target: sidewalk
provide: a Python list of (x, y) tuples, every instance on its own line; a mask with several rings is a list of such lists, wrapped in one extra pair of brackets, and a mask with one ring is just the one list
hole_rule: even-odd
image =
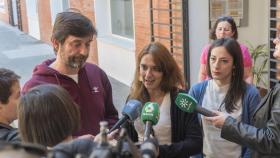
[[(26, 34), (11, 26), (0, 21), (0, 67), (8, 68), (14, 71), (21, 76), (20, 82), (22, 86), (31, 76), (34, 66), (49, 58), (54, 58), (53, 50), (51, 46), (36, 39)], [(120, 112), (124, 104), (129, 91), (129, 87), (121, 83), (115, 79), (109, 76), (110, 81), (112, 85), (113, 93), (113, 97), (114, 103), (119, 112)]]

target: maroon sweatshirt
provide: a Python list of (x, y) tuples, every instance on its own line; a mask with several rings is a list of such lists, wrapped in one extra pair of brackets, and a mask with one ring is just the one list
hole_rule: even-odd
[(80, 69), (78, 73), (78, 84), (71, 78), (67, 76), (62, 74), (48, 66), (55, 60), (53, 59), (51, 60), (46, 60), (41, 64), (36, 66), (33, 72), (32, 78), (26, 82), (22, 90), (23, 93), (25, 93), (31, 88), (37, 85), (42, 84), (50, 83), (59, 85), (66, 89), (80, 108), (81, 118), (81, 126), (80, 130), (74, 133), (73, 136), (78, 136), (86, 134), (90, 134), (95, 135), (99, 133), (99, 122), (104, 120), (108, 121), (110, 127), (117, 122), (118, 118), (118, 113), (113, 104), (112, 99), (112, 90), (111, 85), (107, 76), (104, 71), (94, 64), (86, 63), (85, 66)]

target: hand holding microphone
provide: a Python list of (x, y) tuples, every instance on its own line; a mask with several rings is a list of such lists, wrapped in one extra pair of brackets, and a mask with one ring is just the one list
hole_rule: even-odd
[(142, 105), (140, 101), (133, 99), (131, 100), (129, 100), (126, 104), (123, 109), (122, 114), (123, 115), (121, 119), (119, 119), (119, 121), (110, 129), (108, 133), (110, 133), (116, 129), (120, 128), (120, 126), (124, 124), (127, 120), (133, 121), (139, 116), (141, 111), (141, 107)]
[(142, 110), (141, 117), (142, 122), (145, 124), (144, 141), (148, 139), (150, 137), (152, 126), (158, 123), (160, 113), (159, 110), (159, 105), (157, 103), (153, 102), (146, 102)]
[(192, 97), (189, 95), (185, 93), (178, 93), (178, 94), (175, 101), (176, 105), (183, 111), (191, 113), (196, 112), (208, 117), (218, 116), (217, 115), (217, 114), (209, 110), (198, 105), (197, 106), (197, 101)]

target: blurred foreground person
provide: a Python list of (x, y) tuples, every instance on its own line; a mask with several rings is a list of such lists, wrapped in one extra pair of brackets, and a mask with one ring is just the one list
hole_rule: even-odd
[(47, 84), (43, 84), (35, 87), (31, 89), (24, 95), (21, 98), (18, 109), (19, 125), (20, 136), (21, 136), (23, 142), (38, 144), (42, 145), (46, 147), (52, 147), (62, 142), (68, 141), (72, 140), (72, 134), (78, 130), (80, 122), (80, 113), (78, 107), (68, 93), (68, 92), (59, 86), (55, 85)]
[(17, 129), (16, 129), (9, 125), (13, 122), (13, 121), (17, 119), (17, 107), (19, 102), (20, 96), (20, 85), (19, 81), (20, 77), (12, 71), (4, 68), (0, 68), (0, 139), (1, 141), (16, 142), (20, 141), (20, 140)]
[(39, 145), (36, 145), (28, 143), (14, 143), (0, 142), (0, 158), (44, 158), (47, 154), (47, 152), (45, 148)]

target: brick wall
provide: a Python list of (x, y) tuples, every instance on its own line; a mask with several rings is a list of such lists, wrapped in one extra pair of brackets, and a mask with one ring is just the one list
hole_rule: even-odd
[(25, 0), (20, 0), (21, 15), (22, 21), (22, 28), (23, 32), (24, 32), (28, 33), (29, 29), (28, 31), (28, 23), (27, 16), (26, 5)]
[(48, 0), (38, 0), (38, 12), (39, 18), (40, 36), (41, 40), (50, 44), (51, 44), (51, 39), (50, 41), (52, 30), (51, 18), (50, 1)]
[(4, 0), (4, 5), (5, 3), (4, 10), (1, 10), (0, 13), (0, 20), (8, 24), (9, 24), (9, 17), (8, 4), (8, 0)]
[[(135, 27), (135, 33), (136, 49), (137, 55), (143, 47), (150, 42), (151, 35), (150, 10), (149, 11), (150, 3), (149, 5), (150, 0), (135, 0), (134, 3), (134, 13), (135, 21), (134, 19)], [(170, 23), (169, 12), (165, 11), (155, 11), (154, 10), (153, 15), (154, 22), (156, 22), (168, 24)], [(169, 26), (165, 25), (166, 26), (160, 25), (154, 25), (154, 35), (163, 37), (170, 38), (170, 31)], [(174, 49), (173, 52), (173, 56), (176, 61), (181, 69), (183, 70), (183, 54), (182, 50), (178, 49)], [(169, 9), (169, 7), (168, 0), (153, 0), (153, 7), (156, 8), (165, 9)], [(182, 35), (173, 35), (173, 45), (182, 47)], [(180, 20), (173, 20), (173, 24), (179, 25), (177, 27), (173, 27), (173, 32), (181, 32), (182, 30), (181, 26), (182, 21)], [(160, 42), (163, 44), (170, 50), (170, 40), (162, 39), (155, 39), (155, 40)], [(173, 13), (173, 17), (181, 17), (182, 13), (183, 12), (177, 11)], [(173, 9), (180, 9), (181, 5), (176, 5), (178, 6), (172, 5)], [(181, 1), (177, 0), (177, 3)]]
[(149, 0), (134, 0), (134, 12), (135, 38), (136, 50), (136, 54), (138, 54), (142, 48), (150, 42), (150, 23), (149, 4)]

